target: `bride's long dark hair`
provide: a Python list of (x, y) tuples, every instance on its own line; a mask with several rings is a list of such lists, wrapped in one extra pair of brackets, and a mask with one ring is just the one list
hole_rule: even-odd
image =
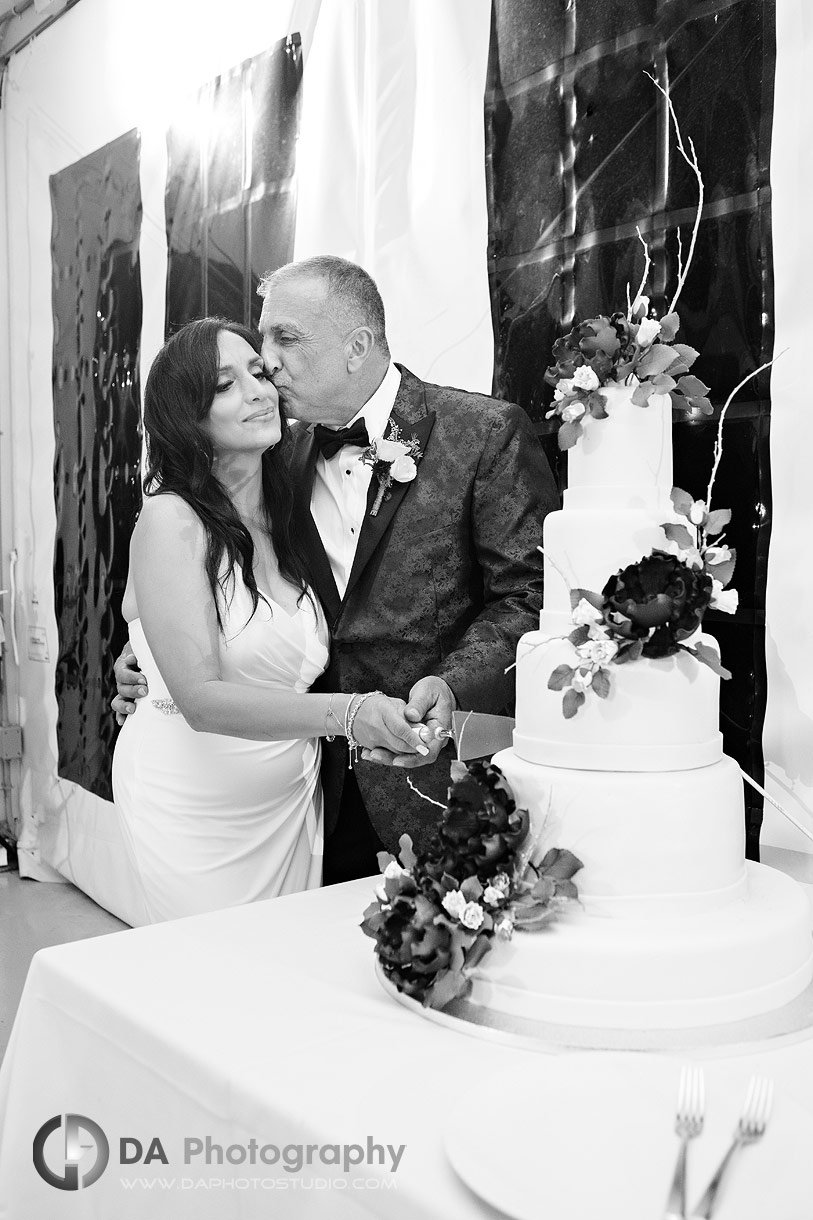
[[(143, 397), (148, 466), (144, 480), (144, 493), (149, 496), (171, 491), (185, 501), (199, 517), (207, 534), (205, 568), (216, 610), (218, 625), (222, 628), (218, 591), (226, 598), (229, 587), (233, 588), (234, 567), (239, 565), (255, 611), (261, 596), (253, 573), (254, 545), (228, 494), (213, 473), (214, 455), (212, 444), (202, 426), (215, 397), (219, 370), (218, 335), (227, 330), (243, 338), (260, 355), (261, 339), (251, 328), (216, 316), (188, 322), (168, 339), (151, 365)], [(293, 495), (286, 459), (287, 420), (280, 409), (281, 441), (262, 455), (262, 494), (266, 523), (281, 575), (305, 595), (308, 578), (302, 550), (298, 543), (292, 511)]]

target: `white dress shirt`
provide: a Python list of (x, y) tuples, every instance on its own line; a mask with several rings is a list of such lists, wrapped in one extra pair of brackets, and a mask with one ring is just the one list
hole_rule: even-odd
[[(340, 596), (344, 597), (367, 505), (367, 498), (373, 469), (359, 460), (362, 450), (354, 446), (344, 446), (328, 460), (321, 453), (317, 459), (311, 502), (311, 512), (327, 554)], [(401, 380), (401, 373), (391, 361), (379, 387), (347, 426), (359, 419), (364, 420), (371, 441), (384, 435)]]

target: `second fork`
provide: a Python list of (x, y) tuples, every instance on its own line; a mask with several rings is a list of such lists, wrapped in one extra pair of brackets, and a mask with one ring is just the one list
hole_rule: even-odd
[(681, 1070), (675, 1120), (675, 1131), (681, 1141), (665, 1212), (664, 1220), (686, 1220), (686, 1180), (687, 1148), (690, 1140), (700, 1135), (703, 1129), (705, 1100), (704, 1078), (702, 1069), (687, 1065)]
[(731, 1144), (702, 1197), (691, 1214), (691, 1220), (710, 1220), (721, 1184), (727, 1172), (736, 1151), (744, 1145), (757, 1142), (763, 1136), (772, 1107), (773, 1095), (773, 1081), (767, 1078), (754, 1076), (750, 1081), (742, 1113)]

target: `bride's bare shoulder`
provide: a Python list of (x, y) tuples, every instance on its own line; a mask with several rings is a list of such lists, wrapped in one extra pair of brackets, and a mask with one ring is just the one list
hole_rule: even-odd
[(141, 543), (158, 543), (162, 545), (171, 545), (173, 541), (202, 540), (205, 531), (201, 520), (192, 506), (180, 496), (170, 492), (162, 492), (145, 498), (133, 533), (133, 545), (137, 547)]
[(186, 500), (176, 493), (167, 491), (144, 497), (139, 519), (145, 518), (149, 520), (182, 520), (199, 521), (200, 519), (194, 509)]

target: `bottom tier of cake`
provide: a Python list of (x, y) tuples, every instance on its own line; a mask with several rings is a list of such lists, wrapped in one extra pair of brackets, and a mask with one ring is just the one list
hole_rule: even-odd
[(793, 880), (772, 868), (747, 862), (747, 886), (742, 897), (720, 909), (692, 916), (642, 919), (591, 916), (574, 904), (543, 932), (517, 933), (509, 944), (499, 944), (476, 971), (470, 1001), (494, 1012), (549, 1023), (621, 1029), (676, 1029), (713, 1025), (753, 1017), (779, 1008), (799, 995), (813, 978), (813, 946), (807, 897)]

